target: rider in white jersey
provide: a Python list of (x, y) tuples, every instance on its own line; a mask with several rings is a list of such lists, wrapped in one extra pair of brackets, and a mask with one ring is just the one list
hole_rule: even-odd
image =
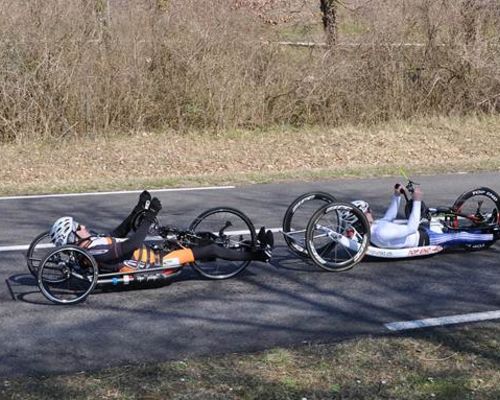
[(412, 209), (408, 220), (402, 220), (395, 222), (401, 201), (401, 196), (404, 192), (403, 186), (398, 183), (395, 186), (390, 205), (383, 218), (374, 221), (369, 204), (362, 200), (355, 201), (352, 203), (362, 210), (371, 226), (371, 243), (376, 246), (382, 248), (395, 249), (408, 248), (427, 245), (483, 244), (495, 240), (495, 235), (491, 233), (471, 232), (448, 232), (443, 230), (442, 227), (424, 227), (420, 226), (421, 220), (421, 207), (423, 194), (419, 187), (416, 187), (412, 195), (413, 201)]

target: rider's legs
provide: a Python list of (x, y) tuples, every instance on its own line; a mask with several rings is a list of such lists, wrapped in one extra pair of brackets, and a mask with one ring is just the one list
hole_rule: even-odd
[(481, 244), (493, 241), (494, 239), (494, 234), (479, 233), (463, 232), (449, 232), (439, 233), (429, 229), (427, 230), (429, 238), (430, 245), (444, 245), (448, 246), (463, 245), (467, 244), (471, 245), (476, 244)]
[(214, 244), (192, 248), (193, 255), (196, 260), (208, 260), (216, 258), (219, 258), (231, 261), (249, 261), (253, 260), (258, 261), (268, 261), (270, 257), (263, 249), (258, 249), (246, 251), (242, 251), (224, 248)]
[(262, 261), (266, 262), (270, 261), (272, 254), (272, 250), (274, 246), (274, 239), (273, 234), (269, 229), (267, 232), (263, 226), (257, 236), (257, 241), (258, 247), (254, 248), (244, 247), (238, 250), (225, 248), (214, 244), (192, 248), (193, 255), (196, 260), (209, 260), (218, 258), (230, 261)]

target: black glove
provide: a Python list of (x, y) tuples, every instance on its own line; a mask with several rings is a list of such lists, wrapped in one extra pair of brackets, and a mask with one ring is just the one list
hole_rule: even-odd
[(146, 202), (151, 200), (151, 194), (146, 190), (145, 190), (140, 194), (139, 199), (138, 206), (141, 206), (143, 209), (146, 203)]
[(161, 203), (159, 199), (155, 197), (151, 201), (148, 208), (145, 210), (144, 219), (148, 221), (149, 222), (153, 223), (155, 219), (162, 207)]
[(139, 199), (139, 200), (137, 204), (134, 209), (134, 211), (139, 211), (145, 209), (146, 203), (149, 201), (151, 201), (151, 194), (146, 190), (145, 190), (140, 194)]
[(146, 190), (145, 190), (140, 194), (139, 199), (139, 200), (136, 206), (134, 207), (133, 212), (134, 214), (139, 212), (140, 211), (144, 210), (147, 203), (147, 202), (151, 201), (151, 197), (150, 193)]
[(400, 183), (396, 183), (394, 187), (394, 191), (395, 195), (403, 194), (405, 193), (405, 189), (404, 188)]
[(159, 199), (155, 197), (151, 200), (148, 210), (156, 214), (154, 215), (156, 216), (162, 208), (162, 205)]

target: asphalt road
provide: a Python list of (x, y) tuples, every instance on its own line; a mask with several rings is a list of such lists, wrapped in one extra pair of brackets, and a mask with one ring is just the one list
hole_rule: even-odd
[[(187, 356), (258, 350), (271, 347), (299, 344), (305, 341), (335, 341), (367, 334), (383, 334), (388, 332), (384, 325), (389, 322), (500, 310), (500, 244), (481, 252), (440, 254), (429, 258), (400, 261), (364, 261), (353, 269), (342, 273), (323, 272), (288, 252), (282, 238), (278, 237), (273, 264), (253, 263), (242, 275), (227, 281), (210, 281), (202, 279), (188, 267), (168, 286), (138, 290), (96, 292), (81, 305), (61, 307), (49, 304), (42, 296), (27, 270), (23, 251), (0, 252), (0, 377), (86, 370), (128, 363), (180, 359)], [(380, 216), (388, 202), (395, 178), (242, 186), (234, 189), (162, 193), (158, 195), (163, 203), (162, 222), (185, 226), (202, 211), (213, 206), (224, 205), (242, 209), (258, 226), (279, 227), (286, 208), (295, 197), (309, 190), (325, 190), (344, 200), (362, 198), (370, 202), (375, 214)], [(39, 232), (46, 230), (58, 216), (69, 214), (97, 230), (114, 228), (136, 202), (137, 194), (19, 199), (0, 199), (0, 247), (28, 244)], [(500, 191), (500, 173), (480, 173), (414, 177), (422, 186), (428, 206), (450, 205), (463, 191), (484, 185)], [(8, 278), (16, 299), (12, 298), (6, 282)]]

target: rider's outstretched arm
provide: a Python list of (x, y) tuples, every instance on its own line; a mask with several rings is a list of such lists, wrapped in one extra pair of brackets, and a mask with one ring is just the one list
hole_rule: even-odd
[(393, 195), (391, 199), (391, 202), (389, 207), (384, 215), (382, 219), (391, 222), (395, 219), (396, 219), (400, 204), (401, 200), (401, 196), (397, 195)]
[(137, 212), (136, 207), (131, 212), (114, 230), (109, 233), (110, 236), (118, 238), (125, 238), (129, 233), (131, 229), (131, 226), (133, 218), (136, 212)]
[(130, 258), (134, 251), (142, 246), (147, 235), (151, 224), (150, 220), (145, 218), (138, 227), (137, 231), (126, 240), (122, 242), (112, 241), (112, 244), (108, 245), (105, 252), (101, 253), (99, 248), (95, 248), (91, 250), (95, 259), (98, 263), (111, 264), (117, 263), (127, 258)]
[(408, 236), (417, 232), (420, 223), (421, 213), (421, 201), (414, 201), (413, 204), (412, 211), (408, 220), (407, 224), (396, 224), (384, 225), (377, 229), (376, 234), (379, 240), (383, 242), (388, 242), (392, 241), (396, 239), (402, 239), (408, 237)]

